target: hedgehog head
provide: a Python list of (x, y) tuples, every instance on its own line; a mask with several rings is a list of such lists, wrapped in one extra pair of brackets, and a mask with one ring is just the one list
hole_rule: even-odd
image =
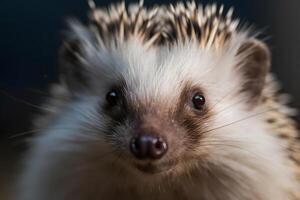
[[(114, 5), (107, 9), (96, 9), (93, 5), (89, 15), (89, 25), (83, 25), (75, 21), (71, 22), (70, 29), (61, 52), (62, 70), (62, 79), (70, 92), (72, 101), (88, 104), (91, 109), (83, 109), (85, 113), (90, 112), (88, 116), (93, 116), (93, 120), (83, 120), (97, 133), (95, 137), (103, 141), (103, 145), (93, 148), (97, 149), (108, 149), (116, 151), (116, 155), (121, 155), (122, 165), (134, 172), (151, 173), (160, 172), (164, 173), (187, 172), (186, 168), (224, 165), (238, 157), (243, 157), (242, 162), (251, 155), (246, 151), (237, 151), (238, 148), (245, 148), (260, 155), (260, 148), (268, 148), (261, 143), (261, 124), (254, 115), (259, 110), (262, 90), (270, 64), (270, 54), (265, 44), (258, 40), (245, 29), (240, 28), (238, 20), (232, 18), (232, 9), (224, 14), (223, 6), (209, 5), (204, 7), (191, 3), (149, 8), (145, 8), (142, 4), (132, 5), (127, 9), (124, 4)], [(87, 137), (88, 133), (80, 132), (81, 136)], [(221, 157), (229, 159), (217, 159)]]

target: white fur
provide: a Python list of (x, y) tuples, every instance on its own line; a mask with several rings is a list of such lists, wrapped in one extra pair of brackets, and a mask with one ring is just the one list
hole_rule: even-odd
[[(91, 78), (95, 86), (90, 92), (78, 94), (80, 98), (75, 101), (69, 99), (63, 102), (52, 118), (47, 117), (50, 121), (44, 129), (32, 142), (32, 148), (26, 160), (26, 168), (20, 182), (21, 191), (17, 199), (21, 200), (104, 199), (177, 199), (184, 198), (214, 200), (220, 199), (241, 200), (253, 199), (266, 200), (276, 200), (289, 199), (289, 192), (295, 189), (296, 184), (292, 174), (287, 167), (288, 158), (285, 152), (285, 148), (270, 132), (257, 113), (264, 112), (267, 108), (259, 107), (249, 112), (244, 100), (248, 97), (238, 93), (238, 88), (243, 82), (235, 67), (239, 61), (236, 57), (237, 50), (245, 39), (247, 34), (242, 33), (233, 37), (227, 46), (220, 50), (216, 51), (212, 49), (200, 49), (194, 44), (181, 44), (170, 49), (164, 47), (147, 49), (137, 40), (132, 39), (118, 47), (106, 50), (96, 48), (88, 38), (81, 34), (76, 37), (83, 37), (86, 44), (85, 64), (93, 74)], [(207, 101), (213, 108), (213, 118), (204, 125), (209, 129), (223, 127), (208, 133), (203, 143), (212, 144), (195, 150), (194, 155), (202, 155), (206, 158), (204, 164), (196, 160), (188, 161), (183, 169), (180, 181), (175, 178), (167, 180), (169, 186), (163, 189), (166, 183), (156, 181), (151, 183), (152, 178), (140, 176), (127, 172), (126, 163), (120, 163), (112, 159), (110, 145), (105, 143), (101, 131), (106, 122), (106, 118), (97, 112), (97, 106), (103, 102), (109, 85), (119, 77), (123, 77), (127, 84), (133, 98), (148, 100), (154, 104), (163, 102), (167, 105), (175, 105), (185, 80), (204, 89)], [(88, 130), (82, 123), (96, 125), (98, 132)], [(152, 189), (145, 189), (144, 182), (153, 185)], [(198, 169), (195, 175), (195, 170), (188, 175), (189, 167)], [(106, 163), (116, 163), (113, 168)]]

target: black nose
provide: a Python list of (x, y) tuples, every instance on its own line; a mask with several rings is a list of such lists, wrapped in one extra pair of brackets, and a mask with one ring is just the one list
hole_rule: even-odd
[(168, 147), (166, 141), (162, 138), (157, 136), (144, 134), (146, 135), (140, 135), (136, 137), (134, 137), (131, 141), (130, 147), (131, 151), (136, 158), (141, 159), (158, 159), (162, 157), (167, 151)]

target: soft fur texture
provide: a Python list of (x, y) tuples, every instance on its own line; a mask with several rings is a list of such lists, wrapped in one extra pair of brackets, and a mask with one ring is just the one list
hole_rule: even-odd
[[(118, 22), (117, 35), (113, 28), (110, 38), (109, 33), (97, 32), (96, 25), (86, 27), (74, 21), (62, 52), (62, 81), (52, 88), (53, 98), (46, 104), (47, 112), (35, 121), (36, 127), (42, 131), (32, 140), (32, 147), (26, 159), (26, 166), (19, 182), (20, 193), (19, 200), (65, 200), (132, 199), (247, 200), (281, 200), (286, 199), (295, 200), (297, 193), (300, 189), (296, 171), (291, 167), (290, 146), (286, 139), (277, 136), (274, 127), (266, 119), (270, 112), (285, 113), (280, 117), (288, 119), (288, 113), (283, 105), (270, 106), (269, 101), (276, 97), (273, 87), (265, 83), (270, 63), (270, 55), (266, 46), (247, 31), (237, 29), (234, 20), (230, 21), (231, 28), (230, 35), (217, 37), (188, 34), (184, 36), (180, 35), (175, 23), (176, 30), (161, 31), (159, 24), (167, 23), (167, 16), (178, 15), (184, 17), (183, 13), (204, 12), (202, 20), (208, 20), (217, 12), (212, 5), (206, 13), (192, 3), (185, 7), (181, 5), (157, 8), (159, 14), (151, 18), (156, 27), (146, 26), (142, 33), (121, 35), (127, 27)], [(129, 142), (136, 130), (143, 130), (149, 128), (166, 137), (169, 143), (168, 153), (160, 160), (151, 163), (158, 166), (165, 161), (172, 163), (166, 167), (157, 167), (161, 170), (154, 174), (141, 171), (134, 165), (146, 163), (135, 160), (129, 150)], [(126, 110), (122, 107), (107, 109), (105, 95), (114, 87), (121, 87), (126, 101)], [(203, 112), (195, 112), (190, 104), (190, 96), (194, 90), (199, 91), (206, 97), (206, 104)], [(114, 17), (121, 22), (124, 18), (115, 14), (125, 12), (122, 5), (111, 11), (96, 11), (92, 4), (92, 20), (97, 21), (95, 16), (103, 14), (111, 21)], [(206, 35), (216, 34), (213, 27), (220, 24), (212, 23)], [(146, 13), (140, 19), (145, 19), (152, 10), (146, 10), (141, 6), (136, 6)], [(176, 39), (163, 36), (163, 33), (172, 33), (177, 32)], [(159, 33), (151, 36), (144, 36), (152, 29)], [(297, 134), (290, 121), (291, 128), (286, 131), (294, 130), (293, 134)], [(221, 11), (216, 20), (222, 21)], [(116, 120), (114, 115), (121, 116), (122, 120)], [(199, 25), (204, 33), (207, 27)], [(297, 136), (288, 134), (289, 139)], [(185, 27), (179, 21), (178, 26)]]

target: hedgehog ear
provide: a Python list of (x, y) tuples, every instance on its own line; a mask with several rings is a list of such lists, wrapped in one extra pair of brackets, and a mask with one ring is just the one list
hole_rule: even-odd
[(243, 43), (240, 47), (238, 51), (238, 56), (241, 60), (238, 70), (243, 74), (243, 79), (242, 92), (246, 92), (249, 97), (249, 103), (253, 104), (257, 104), (259, 102), (265, 83), (266, 77), (268, 73), (270, 68), (271, 58), (270, 52), (266, 44), (256, 39), (249, 39)]
[(82, 25), (78, 22), (73, 21), (69, 23), (70, 30), (66, 33), (63, 44), (60, 51), (60, 67), (63, 83), (64, 81), (71, 91), (77, 91), (85, 87), (88, 83), (88, 74), (86, 69), (84, 56), (85, 52), (85, 44), (87, 43), (88, 33), (87, 29)]
[(67, 41), (69, 42), (64, 42), (64, 43), (61, 49), (60, 58), (60, 67), (63, 83), (64, 81), (69, 88), (69, 89), (74, 90), (72, 89), (77, 90), (87, 85), (87, 75), (86, 70), (82, 63), (80, 55), (81, 55), (81, 51), (80, 42), (78, 41)]

